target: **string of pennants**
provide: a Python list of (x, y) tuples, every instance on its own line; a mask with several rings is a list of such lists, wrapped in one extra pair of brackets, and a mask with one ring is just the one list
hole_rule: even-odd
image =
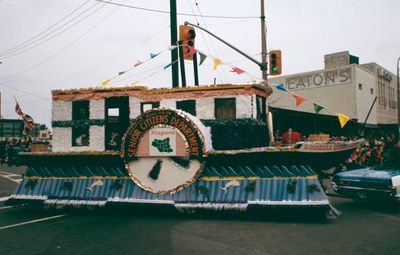
[[(244, 74), (248, 76), (253, 80), (258, 80), (263, 81), (262, 79), (258, 78), (250, 73), (238, 67), (222, 61), (221, 59), (212, 56), (189, 46), (189, 54), (192, 56), (198, 52), (200, 59), (199, 66), (203, 64), (205, 60), (209, 57), (213, 59), (213, 70), (216, 71), (221, 64), (230, 68), (230, 72), (236, 73), (238, 75)], [(283, 83), (279, 83), (272, 86), (279, 90), (290, 94), (295, 100), (296, 108), (302, 104), (307, 101), (313, 104), (314, 110), (317, 114), (324, 109), (329, 112), (334, 113), (337, 115), (341, 128), (345, 126), (350, 119), (349, 117), (341, 113), (336, 113), (330, 110), (326, 107), (311, 101), (297, 94), (287, 91)], [(145, 60), (139, 60), (129, 68), (123, 71), (118, 72), (118, 74), (102, 82), (102, 86), (108, 86), (111, 81), (116, 78), (119, 77), (148, 62), (165, 52), (177, 49), (178, 46), (172, 45), (168, 47), (168, 48), (157, 53), (150, 53), (150, 57)], [(170, 67), (178, 61), (176, 60), (163, 66), (162, 70), (158, 70), (145, 77), (140, 81), (135, 81), (132, 85), (136, 84), (156, 74), (160, 71), (162, 71)]]

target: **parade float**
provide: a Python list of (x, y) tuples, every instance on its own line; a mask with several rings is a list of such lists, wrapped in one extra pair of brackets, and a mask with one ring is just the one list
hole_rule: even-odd
[[(52, 152), (25, 153), (21, 156), (27, 168), (22, 181), (7, 203), (12, 204), (38, 203), (47, 206), (103, 206), (119, 204), (173, 206), (180, 211), (201, 209), (236, 209), (245, 211), (251, 208), (287, 207), (316, 208), (332, 213), (332, 208), (312, 166), (314, 161), (325, 160), (322, 152), (319, 145), (315, 146), (308, 142), (299, 145), (276, 148), (271, 146), (267, 120), (268, 110), (267, 99), (273, 90), (264, 84), (243, 84), (239, 85), (221, 85), (178, 88), (150, 89), (138, 86), (90, 88), (86, 89), (56, 90), (52, 92), (52, 123), (53, 131)], [(325, 152), (332, 150), (335, 154), (338, 145), (325, 147)], [(305, 153), (311, 153), (309, 158)]]

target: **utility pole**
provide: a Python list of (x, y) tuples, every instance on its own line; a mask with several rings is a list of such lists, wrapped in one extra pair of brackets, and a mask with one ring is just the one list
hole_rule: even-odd
[(265, 15), (264, 0), (260, 0), (260, 4), (261, 4), (260, 8), (261, 12), (260, 16), (261, 22), (261, 46), (262, 50), (261, 55), (262, 61), (261, 61), (264, 66), (264, 69), (261, 69), (262, 73), (262, 76), (263, 80), (267, 81), (268, 76), (267, 71), (267, 47), (266, 34)]
[[(170, 32), (171, 36), (171, 41), (170, 45), (177, 45), (177, 40), (178, 42), (177, 35), (177, 13), (176, 0), (170, 0), (170, 24), (171, 28)], [(171, 67), (172, 73), (172, 88), (179, 87), (179, 68), (177, 58), (178, 60), (178, 48), (174, 48), (176, 49), (171, 50), (171, 55), (172, 69)]]

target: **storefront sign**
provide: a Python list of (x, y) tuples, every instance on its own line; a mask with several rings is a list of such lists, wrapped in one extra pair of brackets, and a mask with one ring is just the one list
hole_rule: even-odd
[(286, 87), (289, 91), (296, 90), (301, 90), (305, 89), (322, 87), (327, 86), (340, 85), (347, 84), (352, 82), (351, 68), (342, 68), (344, 69), (339, 69), (326, 71), (316, 72), (305, 75), (293, 77), (286, 78)]

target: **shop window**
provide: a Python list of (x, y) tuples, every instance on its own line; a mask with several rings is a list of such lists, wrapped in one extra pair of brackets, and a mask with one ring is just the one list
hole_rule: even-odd
[[(72, 146), (88, 146), (89, 144), (89, 126), (85, 126), (80, 125), (72, 127)], [(86, 101), (76, 101), (72, 102), (72, 120), (88, 120), (89, 118), (89, 101), (84, 100)]]
[(236, 99), (234, 98), (216, 98), (214, 102), (215, 104), (215, 119), (218, 120), (229, 120), (236, 119)]
[(145, 111), (150, 110), (156, 108), (157, 108), (161, 105), (160, 104), (159, 102), (142, 102), (141, 105), (141, 113), (143, 114)]
[(184, 100), (182, 101), (177, 101), (176, 104), (176, 108), (183, 111), (187, 112), (193, 115), (194, 116), (196, 116), (196, 101), (194, 100)]
[(257, 116), (257, 120), (266, 123), (266, 98), (261, 96), (258, 96), (257, 94), (256, 98)]

